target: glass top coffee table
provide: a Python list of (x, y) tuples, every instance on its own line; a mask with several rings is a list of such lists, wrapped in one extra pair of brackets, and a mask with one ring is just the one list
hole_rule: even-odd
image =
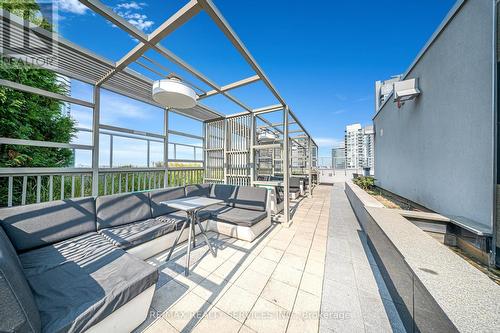
[(187, 225), (189, 229), (185, 271), (185, 275), (189, 276), (190, 258), (191, 247), (192, 248), (196, 247), (195, 238), (195, 225), (199, 226), (201, 235), (203, 236), (214, 258), (216, 254), (211, 245), (202, 224), (198, 219), (198, 211), (211, 205), (223, 203), (223, 200), (211, 198), (194, 196), (185, 198), (171, 200), (160, 202), (163, 205), (165, 205), (174, 209), (185, 211), (187, 214), (188, 219), (183, 224), (179, 233), (176, 238), (175, 242), (171, 248), (166, 261), (170, 260), (170, 258), (182, 234)]

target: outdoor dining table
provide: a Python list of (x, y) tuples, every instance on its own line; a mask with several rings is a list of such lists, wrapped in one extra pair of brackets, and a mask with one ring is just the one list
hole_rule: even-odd
[(200, 229), (200, 233), (204, 238), (213, 256), (216, 257), (216, 254), (211, 245), (204, 229), (198, 218), (198, 212), (202, 209), (215, 204), (223, 203), (223, 200), (204, 197), (194, 196), (185, 198), (165, 201), (160, 202), (160, 204), (165, 205), (174, 209), (185, 211), (187, 214), (187, 220), (185, 220), (177, 237), (166, 259), (167, 262), (170, 258), (182, 234), (187, 225), (189, 229), (185, 271), (185, 275), (189, 276), (190, 258), (191, 249), (196, 246), (195, 237), (195, 226), (198, 225)]

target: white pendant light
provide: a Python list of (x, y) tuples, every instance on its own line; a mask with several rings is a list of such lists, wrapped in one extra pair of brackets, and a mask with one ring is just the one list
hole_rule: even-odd
[(180, 109), (186, 109), (194, 107), (197, 103), (196, 100), (197, 96), (194, 90), (189, 86), (183, 83), (180, 78), (173, 76), (165, 79), (154, 81), (152, 87), (152, 96), (153, 100), (162, 105), (169, 108)]

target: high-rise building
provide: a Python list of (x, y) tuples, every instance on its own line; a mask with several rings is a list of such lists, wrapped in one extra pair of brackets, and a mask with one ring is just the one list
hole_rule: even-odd
[(361, 167), (362, 149), (363, 137), (361, 124), (346, 125), (345, 136), (345, 147), (346, 169), (356, 169)]
[(365, 168), (369, 167), (372, 174), (374, 170), (375, 150), (375, 145), (374, 140), (375, 136), (374, 127), (373, 125), (367, 125), (363, 130), (363, 137), (362, 150), (363, 148), (362, 157), (362, 167)]
[(350, 169), (371, 168), (372, 173), (374, 166), (374, 129), (372, 125), (367, 126), (363, 128), (360, 124), (346, 125), (345, 136), (345, 168)]

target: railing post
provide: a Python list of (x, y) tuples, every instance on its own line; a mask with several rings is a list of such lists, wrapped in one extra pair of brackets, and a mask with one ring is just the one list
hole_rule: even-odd
[(228, 167), (227, 158), (227, 152), (228, 134), (227, 136), (228, 128), (228, 122), (227, 118), (225, 118), (223, 124), (223, 178), (224, 176), (223, 183), (226, 184), (227, 182), (227, 171)]
[(282, 163), (283, 169), (283, 175), (284, 197), (284, 207), (283, 211), (284, 219), (284, 225), (289, 226), (291, 222), (290, 219), (290, 207), (289, 184), (289, 178), (290, 174), (289, 169), (289, 109), (286, 105), (283, 111), (283, 159)]
[(253, 112), (250, 117), (251, 117), (250, 126), (250, 130), (249, 151), (249, 157), (250, 179), (250, 186), (253, 186), (255, 178), (255, 158), (254, 149), (253, 147), (255, 143), (255, 115)]
[(308, 172), (308, 187), (309, 185), (308, 193), (308, 197), (312, 197), (312, 142), (311, 137), (308, 137), (308, 167), (309, 165)]
[(95, 84), (93, 93), (94, 105), (93, 111), (92, 134), (92, 146), (93, 144), (92, 153), (92, 194), (94, 197), (98, 195), (99, 185), (99, 169), (99, 130), (100, 108), (100, 87)]
[(205, 122), (203, 122), (202, 129), (202, 135), (203, 139), (202, 144), (202, 155), (203, 165), (202, 163), (203, 168), (202, 175), (201, 179), (203, 183), (205, 183), (205, 179), (207, 167), (206, 153), (207, 145), (207, 123)]
[(113, 135), (109, 135), (110, 139), (110, 146), (109, 163), (109, 167), (112, 168), (113, 166), (113, 148), (114, 144), (113, 139), (114, 136)]
[(169, 113), (168, 109), (165, 109), (164, 112), (164, 152), (163, 161), (165, 170), (164, 177), (164, 182), (163, 186), (164, 188), (168, 187), (168, 151), (169, 147), (168, 132), (168, 121)]

